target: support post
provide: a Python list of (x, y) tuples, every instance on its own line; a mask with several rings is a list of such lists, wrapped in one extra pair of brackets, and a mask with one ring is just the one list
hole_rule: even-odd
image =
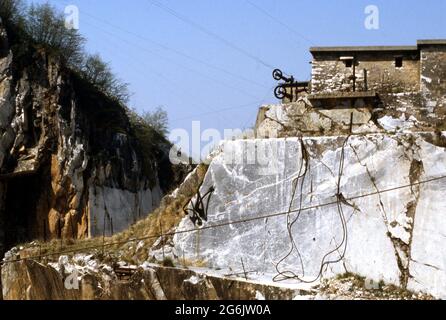
[(368, 78), (367, 80), (368, 74), (367, 69), (363, 69), (364, 83), (364, 91), (368, 91)]
[(59, 235), (60, 239), (60, 247), (62, 250), (63, 244), (63, 239), (62, 230), (62, 226), (61, 217), (59, 217), (58, 222)]
[(159, 224), (161, 236), (162, 253), (163, 255), (163, 263), (165, 260), (165, 250), (164, 246), (165, 248), (164, 238), (164, 234), (162, 226), (162, 224), (161, 220), (159, 220)]
[(244, 265), (243, 258), (241, 258), (241, 261), (244, 275), (246, 280), (248, 280), (247, 273)]
[(353, 132), (353, 120), (354, 114), (355, 113), (351, 112), (350, 123), (350, 127), (349, 129), (351, 135)]
[(353, 65), (352, 64), (353, 70), (353, 92), (357, 91), (356, 90), (356, 55), (353, 59), (352, 63)]

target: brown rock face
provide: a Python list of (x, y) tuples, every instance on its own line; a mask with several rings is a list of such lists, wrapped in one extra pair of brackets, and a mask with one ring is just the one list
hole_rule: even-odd
[(57, 300), (74, 299), (79, 298), (75, 291), (66, 290), (61, 276), (56, 270), (33, 261), (27, 261), (9, 265), (3, 268), (11, 277), (11, 282), (9, 286), (3, 287), (4, 298), (10, 300)]
[[(119, 232), (150, 212), (158, 205), (164, 190), (169, 188), (168, 184), (170, 171), (163, 169), (163, 176), (159, 178), (159, 167), (169, 168), (168, 156), (159, 161), (155, 156), (149, 158), (143, 154), (124, 107), (106, 97), (54, 58), (41, 51), (34, 49), (19, 56), (9, 47), (7, 33), (0, 25), (0, 254), (15, 244), (35, 239), (48, 240), (55, 238), (78, 238)], [(170, 144), (162, 140), (159, 150), (159, 154), (167, 154)]]
[(139, 269), (127, 280), (120, 280), (113, 273), (106, 277), (99, 273), (81, 276), (77, 287), (70, 287), (70, 281), (53, 268), (33, 261), (28, 260), (17, 263), (6, 264), (2, 270), (3, 286), (3, 296), (5, 300), (167, 300), (254, 300), (260, 293), (266, 300), (285, 299), (291, 299), (297, 295), (307, 294), (304, 290), (287, 289), (276, 286), (259, 284), (239, 280), (201, 274), (187, 269), (170, 268), (155, 266), (144, 269)]

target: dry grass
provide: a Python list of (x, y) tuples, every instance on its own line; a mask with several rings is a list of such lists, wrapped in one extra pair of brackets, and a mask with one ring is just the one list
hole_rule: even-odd
[(186, 267), (191, 267), (204, 268), (208, 267), (208, 265), (204, 260), (200, 259), (192, 259), (194, 260), (189, 259), (185, 259), (181, 257), (178, 259), (181, 266)]
[[(103, 260), (114, 260), (118, 259), (129, 263), (146, 261), (147, 257), (147, 251), (155, 242), (161, 233), (167, 233), (177, 226), (184, 216), (183, 208), (197, 192), (200, 185), (207, 171), (207, 166), (202, 164), (196, 168), (196, 172), (193, 176), (180, 186), (176, 197), (169, 195), (163, 198), (159, 208), (155, 210), (145, 218), (131, 226), (126, 230), (110, 237), (98, 237), (89, 239), (71, 240), (73, 239), (61, 240), (54, 240), (47, 242), (41, 242), (35, 241), (31, 243), (18, 246), (23, 248), (20, 252), (20, 256), (24, 258), (45, 256), (43, 260), (57, 260), (61, 254), (65, 254), (69, 256), (78, 253), (91, 253)], [(143, 240), (143, 245), (137, 250), (137, 245)]]
[(366, 282), (366, 278), (349, 272), (330, 279), (325, 279), (321, 285), (320, 290), (326, 295), (333, 295), (338, 297), (342, 297), (350, 299), (381, 300), (431, 300), (434, 298), (429, 295), (421, 293), (415, 293), (406, 289), (393, 285), (384, 283), (383, 281), (379, 282), (376, 288), (367, 287)]

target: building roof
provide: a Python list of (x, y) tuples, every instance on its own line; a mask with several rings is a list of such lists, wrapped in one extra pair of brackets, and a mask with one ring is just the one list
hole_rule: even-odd
[(418, 46), (429, 45), (446, 45), (446, 39), (425, 39), (423, 40), (418, 40), (417, 43)]
[(311, 47), (310, 50), (311, 53), (341, 53), (364, 52), (410, 52), (419, 51), (420, 46), (433, 45), (446, 45), (446, 39), (427, 39), (423, 40), (418, 40), (417, 45), (413, 46), (345, 46)]
[(337, 46), (335, 47), (311, 47), (310, 50), (311, 53), (326, 52), (373, 52), (392, 51), (390, 52), (399, 51), (397, 52), (406, 51), (417, 51), (419, 46)]

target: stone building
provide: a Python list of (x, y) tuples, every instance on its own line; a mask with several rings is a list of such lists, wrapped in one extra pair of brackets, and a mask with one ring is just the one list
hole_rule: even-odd
[(309, 49), (313, 56), (312, 67), (311, 94), (355, 92), (396, 93), (419, 92), (426, 92), (438, 98), (446, 95), (446, 85), (445, 81), (446, 71), (446, 40), (419, 40), (416, 46), (373, 46), (351, 47), (314, 47)]
[[(265, 106), (261, 108), (256, 127), (262, 130), (268, 130), (274, 127), (284, 135), (294, 134), (298, 131), (303, 134), (316, 135), (325, 135), (352, 132), (375, 132), (386, 130), (409, 129), (419, 131), (446, 130), (446, 40), (419, 40), (415, 46), (373, 46), (311, 47), (310, 51), (313, 57), (312, 63), (312, 76), (306, 86), (306, 90), (294, 90), (296, 86), (302, 87), (303, 82), (283, 84), (285, 93), (282, 106)], [(281, 123), (280, 127), (272, 125), (272, 121)]]

